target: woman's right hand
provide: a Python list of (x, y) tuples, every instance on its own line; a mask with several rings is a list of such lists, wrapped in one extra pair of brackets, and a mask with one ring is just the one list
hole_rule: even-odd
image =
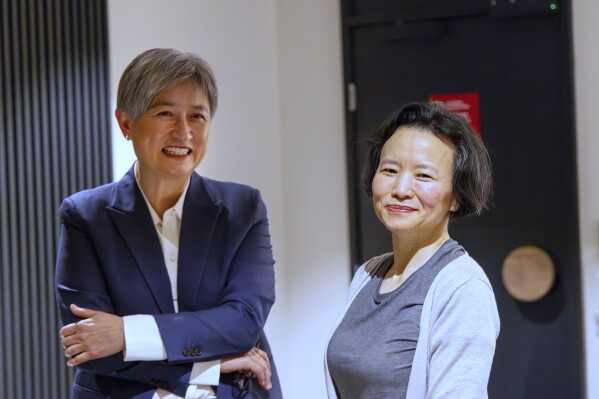
[(255, 347), (244, 355), (223, 359), (221, 363), (221, 373), (226, 373), (239, 372), (247, 378), (256, 378), (258, 382), (263, 388), (268, 389), (272, 387), (270, 378), (271, 374), (270, 363), (267, 354), (262, 350)]

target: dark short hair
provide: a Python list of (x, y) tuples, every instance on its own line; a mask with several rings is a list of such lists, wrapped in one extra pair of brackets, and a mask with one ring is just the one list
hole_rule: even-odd
[(162, 48), (155, 48), (141, 53), (127, 66), (120, 79), (117, 95), (117, 107), (134, 120), (147, 111), (158, 94), (189, 79), (206, 95), (210, 108), (210, 116), (213, 117), (218, 105), (218, 93), (215, 76), (209, 64), (195, 54), (182, 52), (176, 49)]
[(372, 182), (378, 168), (382, 149), (387, 140), (401, 127), (409, 127), (421, 129), (430, 132), (443, 141), (452, 145), (454, 157), (453, 164), (452, 191), (460, 208), (450, 216), (458, 217), (481, 213), (483, 209), (487, 208), (492, 192), (492, 178), (490, 158), (483, 142), (463, 117), (450, 111), (442, 102), (427, 102), (425, 103), (411, 103), (391, 113), (380, 126), (373, 137), (368, 140), (369, 146), (362, 181), (369, 199), (372, 199)]

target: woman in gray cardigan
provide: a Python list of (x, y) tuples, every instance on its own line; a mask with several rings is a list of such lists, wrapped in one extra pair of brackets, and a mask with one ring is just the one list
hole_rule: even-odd
[(347, 305), (338, 319), (326, 349), (325, 362), (328, 396), (339, 399), (438, 398), (480, 399), (487, 397), (487, 384), (499, 329), (499, 318), (492, 288), (483, 270), (448, 233), (449, 219), (479, 213), (485, 208), (492, 189), (491, 168), (488, 154), (481, 140), (462, 117), (452, 113), (439, 103), (408, 104), (392, 114), (385, 120), (372, 140), (365, 172), (365, 187), (379, 219), (392, 234), (393, 252), (373, 258), (360, 267), (351, 284)]

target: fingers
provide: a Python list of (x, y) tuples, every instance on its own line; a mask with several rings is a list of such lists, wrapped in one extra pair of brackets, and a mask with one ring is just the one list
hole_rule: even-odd
[(123, 322), (122, 318), (111, 314), (88, 309), (80, 308), (75, 305), (71, 305), (71, 309), (74, 314), (79, 317), (87, 317), (77, 322), (65, 326), (60, 330), (61, 342), (65, 355), (71, 359), (66, 363), (70, 366), (75, 366), (90, 360), (101, 358), (112, 355), (124, 349), (125, 344)]
[[(74, 304), (71, 304), (70, 307), (71, 312), (78, 317), (85, 319), (91, 317), (95, 314), (100, 313), (89, 309), (81, 308)], [(71, 323), (71, 324), (66, 325), (60, 329), (60, 336), (63, 337), (75, 334), (77, 333), (77, 329), (78, 323)], [(89, 320), (81, 320), (84, 322), (89, 322)], [(81, 324), (80, 320), (79, 324)]]
[(247, 378), (256, 378), (259, 384), (266, 389), (270, 389), (272, 387), (271, 380), (271, 372), (267, 354), (262, 351), (256, 349), (252, 349), (244, 355), (223, 359), (221, 363), (221, 373), (228, 373), (236, 371), (242, 372)]
[(77, 323), (73, 323), (66, 326), (61, 329), (60, 334), (62, 347), (66, 349), (72, 345), (80, 343), (86, 339), (87, 337), (86, 331), (89, 324), (89, 320), (84, 320)]
[(67, 366), (72, 367), (76, 366), (83, 363), (93, 359), (94, 358), (90, 356), (89, 352), (83, 352), (68, 360), (67, 362)]
[(76, 334), (71, 334), (73, 335), (66, 336), (61, 339), (61, 344), (62, 346), (65, 350), (74, 345), (79, 344), (80, 340), (77, 336)]
[(73, 323), (66, 325), (60, 329), (60, 336), (63, 337), (64, 337), (75, 334), (77, 330), (77, 328), (76, 323)]
[(68, 339), (63, 340), (64, 356), (70, 358), (67, 362), (67, 366), (76, 366), (85, 362), (107, 356), (106, 351), (95, 343), (89, 343), (85, 341), (77, 342), (77, 338), (73, 339), (69, 336)]
[(256, 362), (265, 367), (268, 375), (270, 378), (271, 373), (270, 366), (270, 362), (267, 353), (262, 350), (259, 349), (254, 347), (247, 355), (251, 356)]
[(271, 367), (268, 355), (266, 352), (258, 348), (254, 347), (252, 350), (253, 353), (258, 355), (259, 356), (261, 360), (265, 362), (269, 370), (269, 373)]
[(267, 354), (264, 352), (256, 348), (252, 348), (246, 355), (248, 359), (249, 371), (252, 372), (255, 377), (258, 381), (258, 383), (266, 389), (270, 389), (272, 386), (270, 377), (271, 377), (270, 363), (269, 363)]
[[(75, 344), (68, 347), (63, 351), (65, 356), (65, 357), (73, 359), (74, 358), (84, 352), (85, 352), (85, 348), (83, 345), (79, 344)], [(69, 364), (69, 361), (67, 361), (67, 364)]]
[(88, 309), (79, 307), (75, 304), (71, 304), (70, 307), (71, 312), (76, 316), (84, 319), (88, 318), (99, 312)]

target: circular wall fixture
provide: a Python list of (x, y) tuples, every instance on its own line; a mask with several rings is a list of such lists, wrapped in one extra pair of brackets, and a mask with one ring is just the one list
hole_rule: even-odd
[(502, 278), (505, 288), (512, 297), (523, 302), (533, 302), (542, 298), (550, 291), (554, 284), (556, 275), (554, 264), (550, 256), (542, 249), (538, 247), (529, 245), (517, 247), (508, 254), (503, 263), (502, 272)]

